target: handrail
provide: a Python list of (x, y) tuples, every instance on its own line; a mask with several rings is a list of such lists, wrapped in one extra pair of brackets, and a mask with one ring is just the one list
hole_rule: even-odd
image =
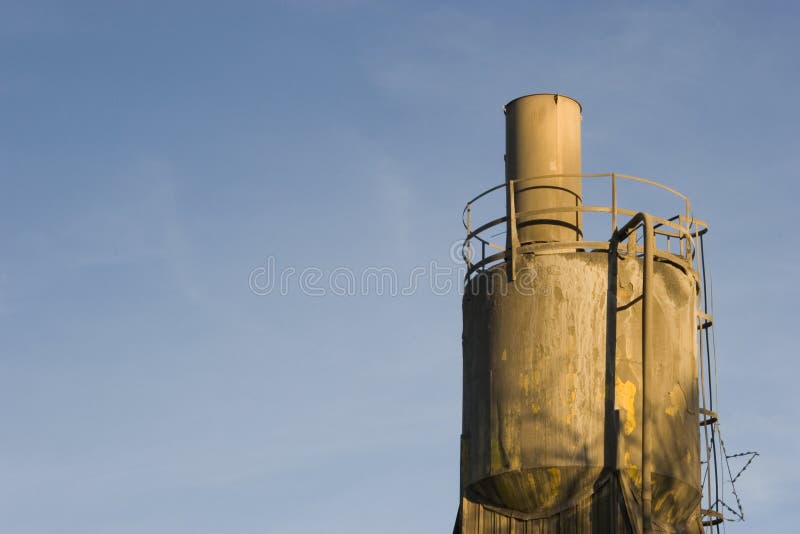
[[(629, 182), (641, 183), (658, 188), (671, 194), (682, 204), (678, 214), (668, 218), (649, 215), (653, 222), (654, 237), (666, 238), (666, 249), (661, 249), (658, 244), (654, 245), (656, 257), (692, 268), (696, 250), (695, 239), (707, 230), (707, 223), (692, 217), (690, 201), (687, 196), (672, 188), (650, 179), (615, 173), (595, 174), (556, 174), (526, 177), (498, 184), (478, 194), (467, 203), (462, 211), (462, 221), (466, 234), (462, 247), (462, 253), (468, 268), (466, 278), (467, 282), (477, 270), (486, 268), (493, 262), (507, 262), (514, 265), (518, 250), (525, 249), (528, 253), (540, 248), (537, 243), (519, 242), (518, 231), (520, 225), (542, 219), (542, 215), (562, 213), (589, 213), (610, 214), (612, 234), (617, 231), (617, 220), (620, 215), (633, 217), (641, 211), (624, 208), (618, 205), (618, 192), (620, 185)], [(611, 205), (584, 205), (582, 196), (576, 195), (580, 204), (523, 211), (509, 210), (514, 204), (514, 193), (520, 192), (520, 185), (554, 178), (609, 179), (611, 187)], [(476, 202), (499, 190), (505, 190), (506, 214), (483, 223), (474, 228), (474, 209)], [(505, 231), (495, 235), (506, 234), (507, 243), (495, 243), (492, 236), (487, 235), (487, 230), (505, 225)], [(481, 258), (473, 263), (472, 252), (472, 240), (480, 243)], [(504, 253), (486, 256), (487, 248), (498, 250)], [(671, 251), (671, 239), (678, 242), (678, 251)], [(582, 241), (573, 242), (580, 250)], [(513, 280), (514, 268), (509, 273)]]

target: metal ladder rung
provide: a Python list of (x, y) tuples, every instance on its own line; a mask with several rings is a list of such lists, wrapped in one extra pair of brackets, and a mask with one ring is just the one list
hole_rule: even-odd
[(697, 310), (697, 317), (702, 321), (698, 325), (698, 329), (707, 329), (713, 325), (713, 318), (710, 314)]
[(712, 526), (720, 524), (724, 521), (724, 515), (720, 512), (713, 510), (701, 509), (701, 514), (703, 518), (707, 517), (711, 519), (703, 519), (702, 522), (703, 526)]
[(705, 426), (714, 423), (718, 421), (718, 414), (714, 411), (703, 408), (699, 408), (698, 410), (704, 417), (699, 423), (700, 426)]

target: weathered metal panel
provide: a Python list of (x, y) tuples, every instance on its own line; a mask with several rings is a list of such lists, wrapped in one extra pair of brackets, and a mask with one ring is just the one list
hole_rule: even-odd
[[(471, 280), (464, 297), (464, 390), (462, 463), (463, 532), (473, 532), (469, 506), (480, 505), (484, 516), (481, 525), (493, 524), (501, 530), (474, 529), (480, 533), (505, 532), (512, 528), (506, 517), (525, 517), (528, 522), (536, 518), (544, 532), (605, 532), (611, 522), (633, 531), (636, 522), (617, 512), (626, 507), (609, 507), (608, 501), (631, 504), (621, 489), (597, 491), (598, 482), (617, 470), (633, 495), (642, 491), (642, 411), (641, 322), (642, 260), (632, 258), (621, 260), (612, 270), (606, 253), (579, 252), (536, 256), (522, 255), (515, 280), (509, 283), (502, 265)], [(693, 276), (670, 264), (656, 262), (650, 293), (654, 299), (651, 361), (653, 375), (646, 382), (653, 469), (653, 523), (681, 532), (693, 532), (699, 501), (699, 443), (696, 407), (698, 403), (694, 333), (695, 288)], [(615, 296), (613, 321), (606, 315), (609, 295)], [(612, 334), (614, 343), (606, 344), (606, 331)], [(613, 357), (610, 377), (606, 360)], [(607, 394), (615, 404), (610, 412)]]
[[(463, 498), (461, 508), (463, 512), (464, 525), (457, 525), (456, 532), (460, 534), (630, 534), (636, 532), (628, 520), (624, 502), (615, 499), (621, 490), (618, 478), (610, 475), (597, 487), (592, 495), (557, 513), (547, 517), (529, 517), (511, 512), (489, 507), (483, 504)], [(618, 519), (617, 523), (612, 522), (614, 518)]]

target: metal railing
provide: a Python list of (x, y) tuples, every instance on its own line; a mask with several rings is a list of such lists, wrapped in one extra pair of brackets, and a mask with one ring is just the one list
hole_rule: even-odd
[[(558, 174), (532, 177), (507, 181), (482, 192), (467, 203), (462, 213), (462, 220), (466, 233), (462, 248), (462, 255), (467, 265), (465, 282), (469, 281), (476, 273), (502, 263), (509, 263), (512, 278), (519, 254), (531, 253), (538, 254), (593, 250), (598, 251), (609, 251), (609, 241), (578, 240), (543, 243), (519, 241), (519, 228), (546, 215), (575, 213), (580, 218), (585, 214), (606, 214), (609, 218), (609, 230), (605, 235), (612, 236), (618, 229), (619, 216), (633, 217), (642, 210), (634, 210), (618, 206), (618, 191), (622, 183), (637, 182), (669, 193), (677, 202), (674, 216), (662, 217), (651, 214), (654, 234), (662, 242), (655, 245), (654, 256), (658, 259), (674, 263), (688, 271), (695, 272), (695, 239), (707, 226), (706, 222), (692, 218), (690, 201), (687, 196), (669, 187), (652, 180), (634, 176), (613, 173), (572, 175)], [(581, 178), (583, 182), (587, 180), (608, 180), (610, 188), (610, 205), (585, 205), (583, 197), (576, 195), (576, 205), (524, 211), (517, 211), (515, 207), (515, 196), (519, 193), (521, 184), (527, 186), (534, 181), (555, 178)], [(473, 211), (476, 203), (502, 191), (505, 195), (505, 215), (473, 227)], [(628, 245), (628, 250), (637, 253), (643, 252), (643, 248), (634, 243)], [(505, 244), (498, 244), (494, 239), (505, 234)]]

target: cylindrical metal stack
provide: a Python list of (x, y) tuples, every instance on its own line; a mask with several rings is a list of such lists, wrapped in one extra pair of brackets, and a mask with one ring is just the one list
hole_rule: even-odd
[[(577, 101), (563, 95), (537, 94), (518, 98), (508, 103), (504, 108), (506, 119), (506, 153), (505, 158), (506, 180), (516, 180), (515, 203), (520, 219), (526, 213), (538, 210), (558, 208), (569, 208), (581, 205), (581, 106)], [(580, 213), (566, 211), (531, 215), (519, 224), (519, 238), (521, 243), (532, 242), (576, 241), (581, 238), (581, 220)]]

